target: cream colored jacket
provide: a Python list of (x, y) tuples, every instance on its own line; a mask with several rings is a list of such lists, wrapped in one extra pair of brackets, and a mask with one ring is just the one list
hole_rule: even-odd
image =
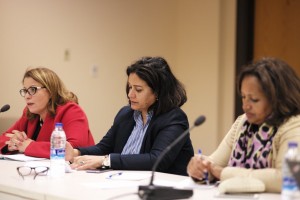
[(272, 159), (272, 164), (271, 168), (259, 169), (248, 169), (236, 167), (227, 167), (228, 162), (232, 151), (240, 135), (240, 130), (246, 119), (246, 115), (244, 114), (237, 118), (235, 122), (227, 134), (224, 138), (219, 146), (209, 157), (210, 160), (216, 164), (224, 168), (221, 174), (221, 181), (222, 181), (235, 176), (242, 176), (253, 177), (258, 179), (264, 182), (266, 187), (266, 192), (281, 192), (281, 186), (282, 180), (281, 174), (282, 162), (284, 155), (287, 150), (289, 141), (297, 141), (300, 147), (300, 115), (295, 116), (297, 117), (292, 117), (286, 122), (279, 127), (277, 132), (274, 138), (272, 146), (273, 150)]

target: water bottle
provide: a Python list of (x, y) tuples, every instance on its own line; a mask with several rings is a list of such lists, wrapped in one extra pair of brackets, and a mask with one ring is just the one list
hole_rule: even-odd
[(53, 131), (51, 135), (50, 154), (50, 173), (51, 177), (60, 177), (64, 176), (65, 172), (65, 155), (66, 137), (65, 132), (64, 132), (62, 123), (57, 123), (55, 124), (55, 128)]
[(284, 200), (291, 200), (298, 199), (299, 197), (299, 191), (296, 180), (295, 179), (290, 170), (288, 165), (287, 160), (295, 160), (297, 159), (298, 149), (298, 144), (295, 142), (289, 142), (288, 145), (288, 150), (285, 155), (283, 160), (282, 167), (282, 184), (281, 199)]

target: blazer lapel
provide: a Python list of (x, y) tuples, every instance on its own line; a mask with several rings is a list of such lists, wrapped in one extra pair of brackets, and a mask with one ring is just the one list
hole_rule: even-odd
[(27, 133), (27, 137), (30, 138), (32, 138), (33, 135), (38, 122), (39, 121), (37, 117), (36, 119), (35, 119), (28, 121), (28, 123), (27, 130), (25, 132)]

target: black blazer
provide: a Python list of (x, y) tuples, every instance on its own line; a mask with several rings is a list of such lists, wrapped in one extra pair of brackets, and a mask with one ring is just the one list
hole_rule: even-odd
[[(84, 148), (78, 148), (82, 155), (105, 155), (110, 154), (111, 168), (118, 170), (151, 170), (154, 163), (162, 151), (189, 127), (187, 116), (180, 108), (175, 108), (168, 112), (157, 116), (153, 115), (144, 137), (140, 152), (140, 154), (120, 155), (135, 125), (135, 122), (133, 116), (134, 111), (128, 106), (124, 106), (118, 113), (111, 128), (98, 144)], [(187, 175), (186, 168), (189, 161), (194, 154), (194, 152), (189, 134), (170, 150), (162, 160), (157, 169), (157, 171), (168, 173), (183, 175)]]

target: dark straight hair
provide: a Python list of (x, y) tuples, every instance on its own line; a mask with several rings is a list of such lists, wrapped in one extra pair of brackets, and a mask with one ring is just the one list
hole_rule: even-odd
[[(186, 92), (184, 87), (182, 83), (175, 77), (170, 68), (170, 67), (165, 59), (161, 57), (143, 57), (138, 60), (128, 67), (126, 71), (128, 78), (130, 74), (134, 73), (140, 78), (145, 81), (152, 90), (156, 96), (157, 100), (149, 109), (153, 109), (155, 115), (158, 115), (167, 112), (173, 108), (182, 106), (187, 100)], [(128, 82), (126, 88), (126, 92), (128, 95), (129, 89)]]

